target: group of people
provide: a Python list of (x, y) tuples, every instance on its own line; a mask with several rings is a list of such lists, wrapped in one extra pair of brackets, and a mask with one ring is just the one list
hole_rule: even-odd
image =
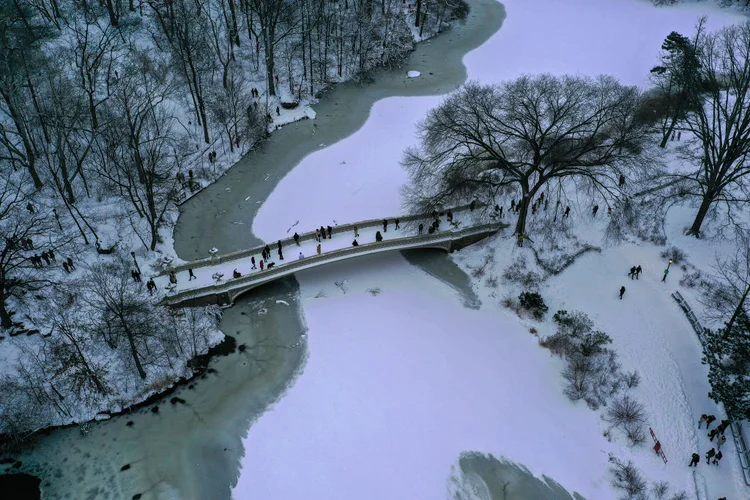
[[(634, 277), (637, 280), (642, 271), (642, 267), (639, 265), (637, 266), (632, 266), (629, 271), (628, 275), (633, 281)], [(626, 290), (625, 286), (621, 286), (619, 293), (619, 299), (622, 300)]]
[[(726, 441), (725, 431), (730, 423), (728, 420), (721, 420), (720, 424), (715, 428), (709, 431), (707, 435), (712, 444), (716, 438), (716, 448), (713, 447), (705, 453), (706, 463), (717, 465), (723, 456), (721, 451), (721, 447)], [(706, 423), (706, 430), (708, 430), (712, 424), (717, 418), (713, 415), (702, 414), (698, 423), (698, 428), (701, 429), (702, 423)], [(700, 461), (700, 455), (697, 453), (693, 453), (689, 465), (697, 467), (697, 465)]]
[(41, 254), (37, 253), (28, 258), (34, 267), (41, 268), (45, 266), (45, 263), (48, 267), (52, 262), (56, 262), (56, 257), (53, 250), (49, 250), (41, 253)]

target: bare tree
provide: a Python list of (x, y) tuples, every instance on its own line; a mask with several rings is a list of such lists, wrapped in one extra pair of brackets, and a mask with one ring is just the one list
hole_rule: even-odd
[(516, 186), (521, 195), (519, 216), (515, 229), (515, 234), (525, 234), (527, 213), (535, 194), (552, 180), (567, 178), (586, 180), (607, 198), (619, 197), (619, 177), (642, 156), (647, 131), (633, 120), (639, 105), (639, 92), (636, 88), (623, 86), (611, 77), (603, 76), (593, 79), (582, 77), (541, 75), (523, 77), (501, 85), (483, 85), (469, 83), (451, 95), (439, 106), (431, 111), (419, 127), (420, 145), (407, 150), (403, 162), (411, 181), (407, 194), (412, 203), (425, 210), (471, 198), (493, 198), (507, 186)]
[(249, 0), (249, 6), (257, 17), (260, 28), (260, 34), (258, 38), (262, 41), (264, 50), (268, 94), (273, 96), (277, 94), (275, 80), (275, 51), (278, 44), (288, 36), (295, 32), (297, 27), (295, 4), (289, 0)]
[(699, 237), (704, 220), (715, 201), (725, 201), (729, 210), (735, 202), (750, 202), (746, 177), (750, 174), (750, 87), (750, 22), (741, 25), (729, 26), (715, 33), (699, 36), (697, 44), (704, 90), (697, 94), (693, 109), (685, 123), (696, 138), (686, 149), (690, 157), (701, 164), (699, 170), (685, 174), (673, 174), (685, 181), (685, 187), (681, 190), (682, 194), (699, 198), (702, 202), (688, 233)]
[[(9, 309), (9, 299), (13, 298), (19, 303), (23, 303), (28, 293), (38, 291), (51, 284), (50, 278), (33, 263), (34, 250), (27, 245), (22, 247), (22, 241), (30, 239), (39, 246), (45, 238), (49, 243), (52, 231), (48, 213), (42, 213), (34, 207), (33, 200), (22, 187), (6, 177), (0, 185), (0, 244), (2, 248), (0, 252), (0, 327), (7, 330), (19, 322), (13, 319), (14, 312)], [(59, 244), (58, 238), (53, 238), (52, 248)]]
[(163, 69), (145, 53), (139, 56), (120, 79), (113, 98), (108, 126), (97, 146), (99, 173), (130, 205), (136, 215), (146, 221), (149, 233), (143, 245), (154, 251), (159, 240), (159, 230), (164, 222), (167, 211), (173, 204), (176, 185), (177, 160), (172, 153), (177, 146), (183, 148), (175, 136), (174, 120), (166, 101), (173, 91), (173, 84), (169, 78), (158, 74)]
[(724, 322), (724, 336), (730, 336), (737, 321), (744, 314), (750, 293), (750, 238), (745, 234), (738, 234), (736, 254), (729, 258), (716, 257), (716, 262), (714, 266), (715, 278), (708, 282), (706, 292), (701, 301), (706, 307), (706, 311), (710, 319)]
[[(147, 375), (143, 366), (149, 338), (155, 335), (159, 327), (159, 323), (153, 311), (153, 307), (142, 283), (136, 282), (129, 276), (127, 263), (122, 262), (93, 265), (83, 283), (83, 288), (89, 295), (93, 314), (90, 328), (100, 334), (111, 348), (123, 348), (128, 352), (141, 379), (145, 379)], [(123, 340), (126, 346), (121, 346)]]

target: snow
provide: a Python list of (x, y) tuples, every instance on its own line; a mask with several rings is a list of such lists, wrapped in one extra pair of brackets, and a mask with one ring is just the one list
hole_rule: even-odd
[(413, 78), (418, 77), (422, 74), (418, 71), (408, 71), (407, 75), (409, 78)]
[[(709, 390), (699, 342), (670, 293), (679, 288), (680, 270), (673, 268), (666, 283), (660, 282), (664, 264), (655, 245), (631, 241), (580, 258), (574, 265), (541, 286), (550, 311), (582, 309), (610, 336), (625, 371), (639, 370), (643, 382), (633, 393), (646, 407), (649, 425), (659, 438), (669, 461), (666, 465), (647, 446), (631, 449), (617, 435), (612, 443), (603, 436), (606, 425), (582, 403), (572, 404), (562, 396), (561, 363), (538, 345), (529, 328), (537, 328), (542, 336), (555, 332), (551, 323), (520, 319), (502, 306), (502, 299), (519, 291), (506, 283), (496, 289), (484, 281), (475, 283), (484, 305), (477, 311), (464, 309), (451, 290), (408, 264), (396, 254), (366, 258), (298, 273), (309, 332), (309, 359), (304, 371), (285, 397), (250, 428), (235, 498), (444, 498), (447, 479), (461, 452), (475, 450), (521, 462), (535, 474), (545, 474), (588, 498), (605, 499), (619, 496), (609, 485), (607, 454), (633, 461), (649, 481), (668, 480), (672, 493), (684, 489), (691, 498), (748, 498), (734, 446), (728, 439), (720, 466), (685, 467), (692, 452), (703, 454), (713, 445), (696, 425), (700, 413), (724, 414), (707, 396)], [(707, 1), (657, 9), (645, 0), (579, 0), (562, 3), (552, 0), (505, 0), (507, 19), (494, 38), (465, 57), (469, 78), (492, 84), (527, 73), (612, 74), (627, 84), (645, 87), (664, 37), (673, 30), (690, 35), (699, 15), (708, 14), (708, 30), (744, 20), (745, 16)], [(259, 211), (252, 228), (257, 236), (271, 240), (296, 221), (308, 228), (329, 220), (357, 220), (398, 213), (405, 176), (399, 164), (404, 148), (415, 143), (415, 125), (442, 97), (392, 98), (376, 102), (365, 125), (351, 137), (307, 157), (283, 179)], [(497, 277), (521, 252), (506, 235), (467, 249), (453, 259), (469, 273), (490, 254), (496, 260), (489, 273)], [(673, 208), (667, 222), (668, 244), (686, 245), (692, 264), (707, 271), (715, 255), (713, 242), (686, 238), (680, 234), (693, 208)], [(605, 216), (591, 223), (589, 200), (581, 200), (563, 225), (579, 239), (602, 247)], [(627, 269), (640, 264), (645, 270), (640, 280), (628, 282)], [(628, 287), (623, 301), (616, 299), (620, 285)], [(365, 290), (374, 286), (383, 289), (375, 298)], [(347, 281), (346, 295), (334, 284)], [(695, 307), (694, 293), (683, 293)]]
[[(669, 8), (656, 8), (645, 0), (579, 0), (564, 2), (553, 0), (505, 0), (504, 4), (507, 15), (502, 27), (490, 40), (464, 57), (469, 79), (487, 83), (496, 83), (528, 73), (612, 74), (626, 84), (644, 87), (648, 84), (649, 71), (655, 65), (663, 39), (673, 30), (690, 35), (699, 15), (708, 14), (707, 28), (711, 31), (746, 18), (730, 9), (721, 9), (709, 2), (680, 4)], [(406, 182), (406, 175), (400, 165), (404, 149), (415, 144), (415, 125), (443, 99), (439, 96), (424, 97), (393, 97), (376, 102), (365, 125), (346, 139), (308, 156), (281, 181), (259, 210), (253, 224), (253, 232), (259, 237), (272, 240), (278, 237), (280, 227), (288, 227), (299, 219), (301, 226), (311, 226), (346, 215), (346, 220), (360, 220), (401, 212), (400, 188)], [(333, 179), (336, 187), (335, 196), (320, 196), (330, 189)], [(288, 199), (305, 210), (288, 210)]]

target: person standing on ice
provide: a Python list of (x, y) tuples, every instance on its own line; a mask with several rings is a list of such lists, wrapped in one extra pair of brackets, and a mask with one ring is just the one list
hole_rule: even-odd
[(642, 271), (642, 269), (640, 265), (638, 265), (636, 269), (635, 276), (637, 281), (638, 278), (639, 280), (639, 276)]
[(387, 219), (384, 219), (383, 222), (383, 232), (387, 232), (387, 227), (388, 223)]
[(626, 291), (625, 286), (622, 286), (619, 291), (619, 298), (621, 301), (625, 292)]
[(636, 268), (634, 265), (633, 268), (632, 266), (628, 275), (631, 279), (632, 280), (633, 280), (636, 272)]
[(299, 239), (300, 241), (300, 236), (295, 232), (293, 236), (293, 238), (297, 246), (300, 246)]
[(698, 453), (693, 453), (691, 459), (690, 464), (689, 462), (689, 467), (695, 466), (696, 467), (700, 460), (700, 457)]
[(254, 256), (251, 256), (251, 265), (252, 265), (251, 269), (257, 269), (256, 264), (256, 262)]
[(382, 235), (379, 230), (378, 232), (377, 230), (376, 235), (376, 242), (381, 242), (383, 239)]
[(597, 213), (599, 208), (598, 204), (596, 205), (594, 205), (592, 212), (592, 216), (595, 217)]
[(706, 455), (707, 464), (709, 464), (711, 459), (716, 455), (716, 452), (714, 448), (712, 448), (706, 453), (705, 457)]

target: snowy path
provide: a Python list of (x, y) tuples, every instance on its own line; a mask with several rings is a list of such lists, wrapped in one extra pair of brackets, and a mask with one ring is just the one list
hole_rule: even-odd
[[(613, 348), (618, 352), (624, 371), (637, 370), (641, 375), (641, 383), (634, 394), (644, 403), (649, 414), (649, 423), (660, 440), (669, 462), (665, 466), (659, 457), (647, 450), (635, 452), (637, 462), (651, 478), (665, 480), (689, 492), (708, 488), (711, 497), (741, 498), (747, 494), (734, 445), (729, 438), (722, 449), (724, 456), (720, 466), (706, 465), (704, 460), (695, 471), (695, 481), (687, 466), (691, 454), (696, 452), (703, 456), (715, 443), (710, 443), (705, 431), (696, 427), (699, 414), (708, 413), (724, 419), (722, 411), (707, 396), (710, 389), (707, 379), (707, 370), (701, 363), (702, 352), (700, 344), (688, 321), (670, 295), (672, 291), (679, 288), (677, 273), (673, 273), (667, 283), (661, 283), (662, 263), (652, 245), (629, 245), (611, 249), (600, 255), (589, 255), (579, 260), (564, 273), (549, 283), (549, 292), (560, 302), (554, 305), (556, 309), (580, 309), (586, 311), (599, 327), (613, 337)], [(629, 280), (626, 269), (639, 263), (646, 269), (639, 280)], [(622, 302), (617, 299), (617, 291), (623, 284), (627, 290)]]

